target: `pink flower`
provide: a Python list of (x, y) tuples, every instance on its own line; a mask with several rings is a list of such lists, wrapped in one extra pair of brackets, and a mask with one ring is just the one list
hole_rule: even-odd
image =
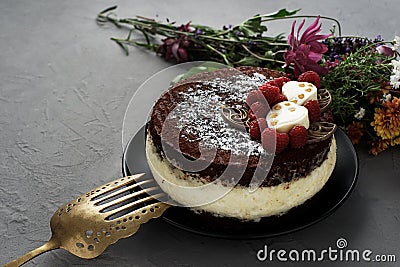
[[(176, 37), (169, 37), (162, 40), (162, 44), (158, 48), (157, 53), (163, 55), (168, 62), (172, 56), (178, 62), (185, 62), (189, 60), (189, 56), (187, 50), (189, 47), (193, 46), (193, 42), (189, 39), (187, 35), (183, 34), (180, 34)], [(184, 32), (193, 32), (197, 30), (190, 26), (191, 21), (186, 24), (183, 24), (175, 29)]]
[(292, 49), (285, 51), (284, 58), (287, 66), (293, 63), (294, 65), (294, 75), (297, 76), (306, 71), (311, 70), (316, 72), (320, 74), (324, 74), (327, 72), (327, 68), (321, 66), (317, 63), (322, 59), (323, 52), (324, 54), (328, 49), (326, 45), (322, 44), (319, 40), (323, 40), (332, 35), (333, 34), (323, 35), (317, 35), (321, 30), (321, 24), (318, 25), (320, 19), (319, 15), (316, 20), (305, 30), (300, 39), (299, 40), (299, 35), (301, 30), (305, 23), (304, 19), (297, 30), (297, 35), (295, 35), (295, 29), (296, 21), (293, 22), (291, 32), (288, 37), (288, 43)]
[(169, 61), (172, 55), (176, 60), (178, 62), (185, 62), (189, 60), (187, 51), (186, 49), (190, 46), (190, 42), (186, 36), (180, 36), (178, 39), (171, 37), (162, 40), (162, 45), (160, 45), (157, 52), (163, 55), (167, 61)]
[(395, 52), (392, 48), (386, 45), (379, 45), (376, 49), (378, 53), (383, 55), (386, 56), (390, 57), (394, 56)]

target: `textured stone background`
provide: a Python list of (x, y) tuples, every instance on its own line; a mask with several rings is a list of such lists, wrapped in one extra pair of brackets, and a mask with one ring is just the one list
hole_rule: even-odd
[[(257, 13), (268, 13), (284, 7), (291, 9), (303, 8), (301, 14), (319, 14), (335, 17), (341, 21), (344, 34), (364, 35), (374, 37), (379, 34), (388, 40), (399, 34), (398, 5), (397, 0), (365, 1), (322, 1), (318, 0), (296, 1), (249, 0), (245, 1), (126, 1), (60, 1), (1, 0), (0, 5), (0, 246), (0, 265), (41, 245), (50, 238), (49, 219), (59, 206), (92, 188), (120, 176), (122, 151), (121, 134), (123, 116), (129, 100), (140, 84), (153, 74), (170, 65), (153, 54), (139, 49), (131, 48), (131, 55), (127, 58), (115, 43), (108, 39), (112, 36), (125, 37), (127, 33), (110, 25), (99, 28), (94, 19), (97, 13), (107, 7), (118, 3), (120, 16), (140, 15), (175, 20), (181, 24), (188, 21), (220, 27), (225, 24), (235, 24)], [(81, 260), (62, 250), (50, 252), (36, 258), (26, 266), (242, 266), (267, 265), (256, 261), (256, 252), (266, 244), (276, 249), (321, 249), (333, 246), (339, 237), (345, 237), (353, 249), (370, 249), (375, 252), (396, 254), (400, 262), (399, 230), (400, 222), (400, 151), (391, 150), (376, 158), (367, 155), (365, 149), (359, 147), (360, 165), (360, 179), (352, 196), (336, 213), (314, 226), (299, 232), (271, 239), (234, 241), (204, 237), (182, 231), (158, 219), (142, 227), (134, 237), (123, 240), (112, 246), (99, 258), (92, 260)], [(271, 34), (288, 31), (290, 23), (274, 22), (271, 26)], [(343, 263), (329, 263), (333, 266), (343, 266)], [(326, 30), (331, 26), (329, 22), (324, 24)], [(380, 266), (399, 266), (394, 263)], [(288, 262), (286, 266), (296, 265)]]

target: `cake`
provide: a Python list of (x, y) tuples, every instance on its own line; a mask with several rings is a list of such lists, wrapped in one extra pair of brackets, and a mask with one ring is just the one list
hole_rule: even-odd
[[(237, 218), (241, 220), (257, 220), (263, 217), (282, 215), (295, 207), (304, 203), (322, 189), (330, 177), (336, 162), (336, 144), (333, 132), (335, 128), (332, 123), (321, 121), (322, 116), (315, 117), (305, 105), (313, 101), (317, 101), (317, 88), (309, 82), (290, 81), (283, 73), (263, 68), (251, 67), (240, 67), (235, 69), (224, 69), (196, 75), (169, 88), (156, 102), (149, 117), (146, 133), (146, 156), (151, 172), (160, 186), (178, 205), (187, 206), (195, 212), (204, 212), (217, 216)], [(262, 91), (268, 104), (266, 115), (265, 108), (256, 109), (251, 101), (251, 95), (258, 94), (257, 90)], [(262, 90), (268, 84), (272, 84), (281, 82), (278, 94), (274, 100), (268, 99), (269, 95)], [(301, 134), (305, 128), (308, 136), (305, 141), (303, 135), (290, 136), (295, 127)], [(241, 111), (246, 114), (236, 124), (229, 120), (237, 118)], [(262, 130), (258, 118), (259, 112), (266, 124)], [(321, 99), (319, 103), (324, 111), (327, 105)], [(295, 91), (313, 87), (305, 93)], [(194, 192), (192, 188), (202, 188)], [(277, 135), (286, 137), (281, 140)], [(328, 131), (321, 134), (321, 129)], [(283, 142), (286, 147), (280, 148)], [(259, 128), (254, 130), (254, 124)], [(292, 117), (290, 112), (297, 115)]]

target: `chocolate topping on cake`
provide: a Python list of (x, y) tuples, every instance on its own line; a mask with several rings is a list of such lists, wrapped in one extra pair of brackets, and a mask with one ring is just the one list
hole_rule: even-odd
[[(213, 156), (212, 163), (206, 168), (196, 173), (207, 181), (213, 181), (221, 175), (228, 165), (241, 169), (246, 166), (246, 170), (239, 182), (240, 185), (249, 186), (259, 162), (269, 158), (259, 142), (251, 140), (248, 133), (240, 129), (233, 127), (225, 121), (221, 113), (221, 107), (225, 106), (241, 108), (249, 91), (256, 89), (270, 79), (285, 76), (280, 72), (266, 69), (250, 67), (242, 67), (235, 70), (225, 69), (201, 74), (183, 81), (171, 88), (161, 96), (154, 106), (148, 126), (148, 132), (160, 157), (164, 158), (164, 149), (168, 149), (168, 157), (174, 161), (174, 155), (183, 154), (186, 158), (202, 160)], [(271, 168), (262, 186), (271, 186), (290, 181), (297, 178), (305, 176), (322, 163), (325, 159), (330, 146), (331, 137), (321, 142), (308, 145), (301, 149), (288, 149), (274, 158)], [(268, 170), (256, 173), (265, 175)], [(180, 166), (179, 160), (176, 164)], [(182, 169), (187, 169), (182, 165)]]

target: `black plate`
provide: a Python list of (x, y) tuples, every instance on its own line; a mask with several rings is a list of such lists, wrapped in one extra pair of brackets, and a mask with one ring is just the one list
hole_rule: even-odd
[[(240, 239), (261, 238), (275, 236), (285, 234), (305, 228), (325, 218), (332, 213), (348, 198), (354, 187), (357, 179), (358, 171), (358, 161), (356, 152), (348, 137), (342, 130), (338, 129), (335, 134), (337, 145), (337, 162), (331, 177), (322, 190), (302, 205), (291, 210), (286, 215), (263, 218), (258, 222), (242, 222), (236, 219), (228, 218), (219, 218), (206, 214), (195, 214), (186, 208), (180, 207), (171, 207), (163, 215), (164, 220), (180, 228), (193, 232), (204, 235), (223, 238)], [(145, 150), (145, 126), (130, 140), (125, 150), (123, 157), (123, 174), (127, 175), (144, 172), (148, 177), (152, 176), (146, 161)]]

